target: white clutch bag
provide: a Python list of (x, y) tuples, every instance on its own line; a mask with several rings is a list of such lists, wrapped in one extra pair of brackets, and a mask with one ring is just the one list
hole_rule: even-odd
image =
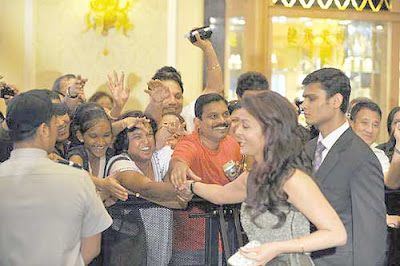
[[(256, 261), (251, 259), (246, 258), (239, 252), (241, 251), (238, 251), (228, 259), (228, 265), (235, 266), (254, 266), (258, 265)], [(260, 246), (260, 242), (254, 240), (243, 246), (246, 248), (253, 248), (259, 246)]]

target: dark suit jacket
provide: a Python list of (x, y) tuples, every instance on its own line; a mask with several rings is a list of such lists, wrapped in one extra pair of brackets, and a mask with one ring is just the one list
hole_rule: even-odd
[[(384, 198), (384, 183), (382, 171), (379, 161), (368, 145), (349, 128), (341, 136), (331, 148), (318, 170), (313, 177), (323, 193), (340, 217), (347, 231), (347, 244), (339, 247), (320, 251), (313, 253), (313, 258), (316, 265), (336, 265), (345, 266), (349, 265), (364, 266), (384, 265), (386, 237), (386, 210)], [(313, 159), (317, 143), (317, 137), (307, 144), (307, 154)]]

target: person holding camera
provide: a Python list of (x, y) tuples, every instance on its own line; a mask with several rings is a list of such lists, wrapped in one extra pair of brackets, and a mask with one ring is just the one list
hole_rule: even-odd
[[(183, 85), (180, 73), (175, 68), (168, 66), (164, 66), (156, 72), (148, 84), (148, 90), (144, 91), (150, 95), (150, 102), (146, 108), (145, 113), (152, 116), (159, 123), (163, 114), (170, 112), (174, 112), (182, 115), (185, 119), (188, 132), (192, 132), (194, 128), (193, 120), (195, 116), (194, 111), (195, 99), (183, 108)], [(203, 50), (207, 66), (207, 82), (205, 88), (201, 94), (216, 93), (223, 95), (224, 88), (223, 81), (222, 70), (217, 56), (214, 49), (211, 41), (209, 38), (201, 37), (199, 30), (195, 34), (193, 30), (194, 36), (196, 41), (193, 42), (193, 37), (191, 43)]]
[[(1, 119), (0, 120), (0, 162), (3, 162), (9, 158), (12, 148), (13, 150), (13, 145), (7, 130), (7, 127), (4, 115), (0, 112)], [(8, 84), (4, 82), (0, 81), (0, 96), (4, 101), (6, 105), (10, 102), (10, 101), (15, 95), (19, 94), (19, 90), (13, 85)], [(0, 80), (4, 77), (0, 75)]]

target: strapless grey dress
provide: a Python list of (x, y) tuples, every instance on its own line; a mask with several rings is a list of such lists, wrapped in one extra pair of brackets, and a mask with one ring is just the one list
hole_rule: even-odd
[[(257, 217), (255, 221), (256, 224), (251, 221), (251, 212), (245, 209), (246, 203), (243, 203), (241, 210), (241, 223), (250, 241), (252, 240), (256, 240), (262, 243), (295, 239), (310, 234), (310, 224), (303, 214), (297, 210), (292, 206), (282, 209), (287, 214), (285, 223), (280, 228), (274, 229), (273, 227), (278, 221), (277, 217), (270, 212), (266, 212)], [(287, 253), (279, 256), (265, 265), (270, 266), (310, 266), (314, 265), (309, 255), (301, 253)]]

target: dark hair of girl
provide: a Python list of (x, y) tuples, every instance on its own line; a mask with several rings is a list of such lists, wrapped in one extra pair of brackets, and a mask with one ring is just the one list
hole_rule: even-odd
[(306, 136), (306, 131), (298, 124), (297, 115), (293, 107), (289, 101), (277, 93), (270, 91), (266, 91), (254, 95), (246, 96), (241, 104), (251, 115), (255, 117), (260, 124), (262, 128), (265, 140), (265, 144), (263, 148), (263, 161), (255, 164), (248, 178), (248, 190), (254, 193), (249, 193), (246, 201), (247, 205), (251, 212), (253, 223), (260, 214), (268, 211), (277, 216), (278, 221), (274, 228), (279, 228), (286, 221), (286, 213), (280, 208), (290, 206), (287, 202), (288, 196), (283, 190), (283, 185), (294, 173), (296, 168), (308, 174), (311, 172), (311, 163), (305, 152), (304, 147)]
[[(134, 127), (129, 129), (125, 129), (118, 134), (115, 141), (114, 145), (115, 151), (116, 149), (116, 154), (119, 154), (126, 151), (128, 148), (127, 146), (129, 145), (128, 140), (128, 135), (127, 137), (128, 132), (132, 132), (138, 129), (138, 127)], [(121, 120), (128, 117), (137, 117), (139, 118), (144, 117), (148, 119), (153, 132), (154, 137), (157, 130), (157, 124), (155, 120), (150, 116), (148, 116), (144, 115), (142, 111), (136, 110), (133, 111), (130, 111), (126, 112), (119, 117), (119, 120)]]
[(70, 128), (71, 132), (71, 138), (72, 146), (80, 145), (81, 144), (76, 135), (76, 131), (80, 131), (82, 135), (89, 129), (95, 125), (100, 121), (105, 121), (109, 123), (111, 128), (111, 122), (108, 116), (102, 107), (98, 104), (94, 102), (86, 102), (77, 107), (73, 116), (71, 126)]

